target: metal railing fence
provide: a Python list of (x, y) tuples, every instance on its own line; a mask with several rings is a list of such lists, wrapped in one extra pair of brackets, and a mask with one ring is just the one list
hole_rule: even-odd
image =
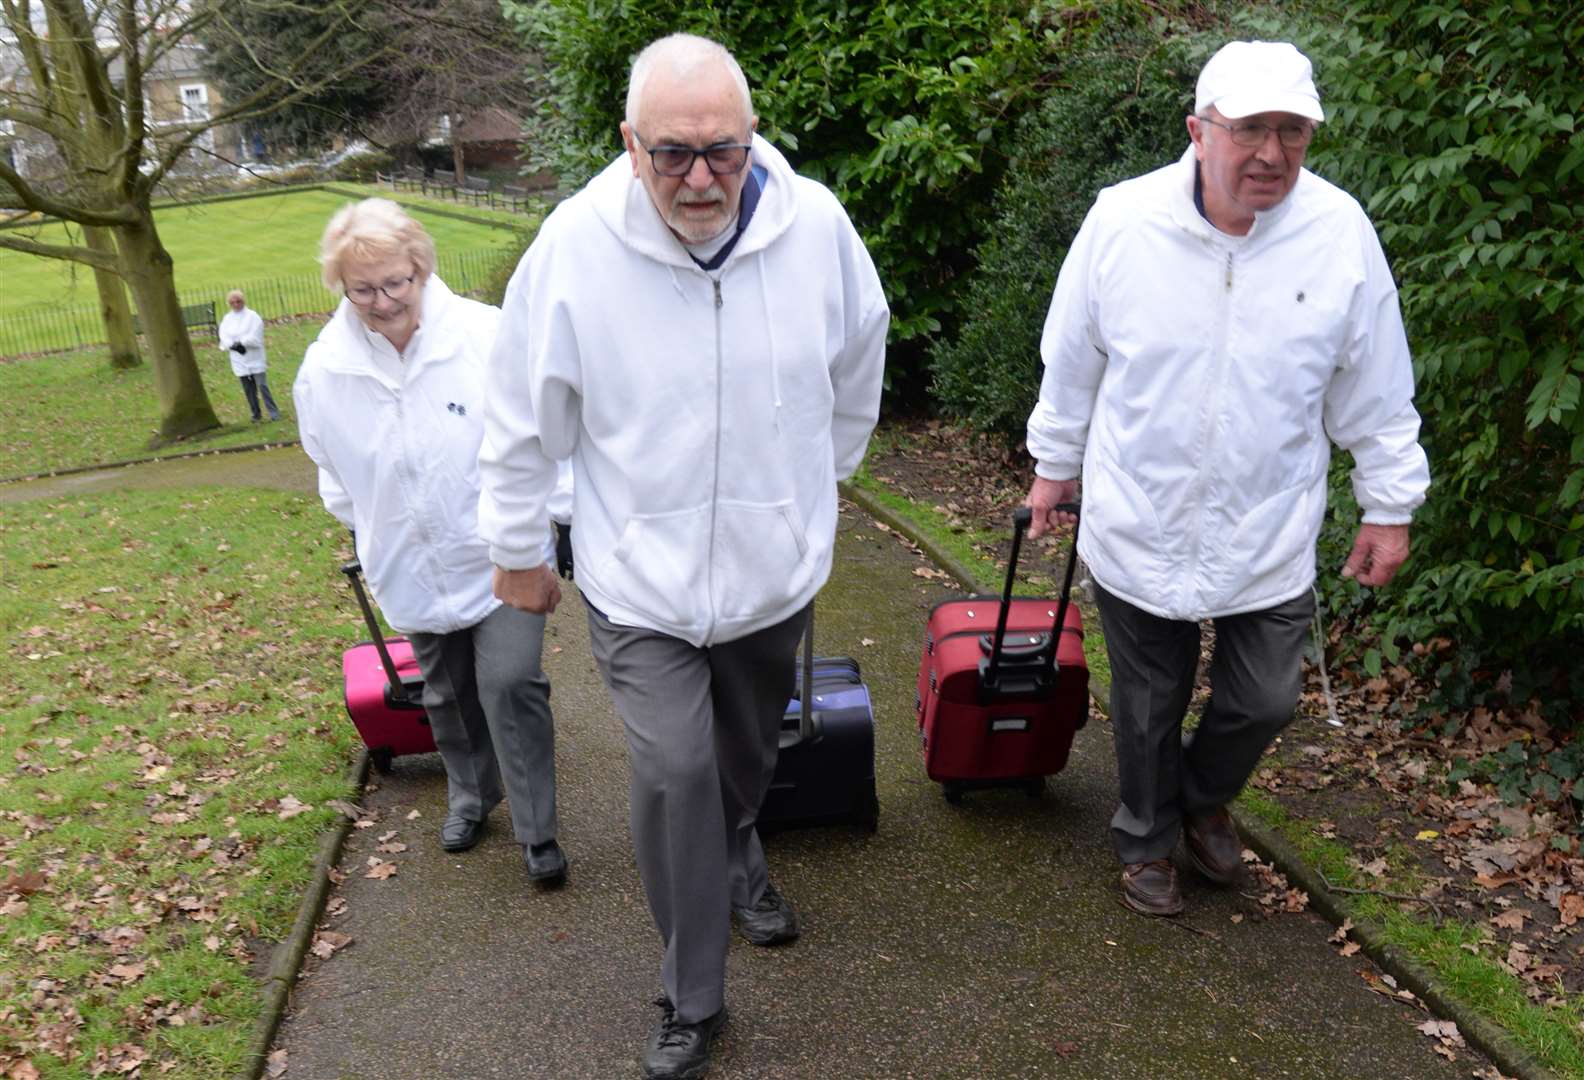
[[(69, 350), (103, 344), (106, 336), (98, 305), (77, 305), (0, 315), (0, 357)], [(233, 287), (243, 290), (249, 306), (267, 320), (304, 315), (329, 315), (338, 302), (315, 274), (298, 274), (177, 291), (182, 306), (214, 302), (218, 313), (226, 311), (225, 296)], [(441, 254), (437, 260), (437, 274), (455, 292), (472, 294), (484, 289), (502, 261), (519, 254), (507, 246)], [(194, 341), (210, 339), (212, 332), (206, 328), (190, 328)]]

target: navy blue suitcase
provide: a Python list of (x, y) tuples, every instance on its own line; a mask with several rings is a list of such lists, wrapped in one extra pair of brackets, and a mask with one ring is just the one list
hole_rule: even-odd
[(761, 833), (803, 826), (852, 823), (871, 833), (877, 829), (879, 808), (875, 785), (874, 758), (875, 723), (870, 698), (857, 661), (848, 657), (814, 657), (812, 606), (803, 643), (803, 656), (797, 666), (798, 690), (784, 714), (776, 769), (757, 821)]

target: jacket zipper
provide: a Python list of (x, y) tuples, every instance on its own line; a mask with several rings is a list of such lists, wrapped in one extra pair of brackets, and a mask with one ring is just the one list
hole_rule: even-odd
[[(1201, 448), (1202, 462), (1196, 478), (1196, 488), (1193, 503), (1198, 509), (1194, 516), (1194, 526), (1188, 570), (1184, 577), (1184, 585), (1192, 594), (1198, 591), (1197, 580), (1204, 524), (1205, 504), (1204, 491), (1208, 483), (1207, 471), (1212, 461), (1210, 450), (1219, 409), (1220, 391), (1225, 382), (1224, 373), (1227, 363), (1227, 341), (1231, 319), (1230, 314), (1231, 296), (1234, 280), (1234, 253), (1229, 250), (1226, 254), (1225, 283), (1218, 316), (1218, 330), (1214, 348), (1215, 369), (1212, 373)], [(1198, 604), (1184, 604), (1185, 610), (1202, 606)]]
[(715, 367), (716, 387), (715, 396), (714, 467), (710, 508), (708, 555), (708, 578), (709, 624), (705, 638), (706, 642), (712, 640), (716, 624), (714, 577), (714, 553), (717, 523), (717, 507), (721, 466), (721, 433), (723, 402), (722, 384), (723, 369), (722, 316), (723, 299), (720, 280), (712, 276), (715, 329)]

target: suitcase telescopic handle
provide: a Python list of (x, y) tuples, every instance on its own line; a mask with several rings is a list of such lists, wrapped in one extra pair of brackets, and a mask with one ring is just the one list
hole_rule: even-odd
[[(1013, 512), (1013, 538), (1006, 577), (986, 675), (987, 681), (994, 683), (999, 671), (1005, 631), (1011, 608), (1015, 577), (1024, 533), (1032, 523), (1032, 510), (1024, 505)], [(1076, 531), (1065, 571), (1065, 578), (1051, 637), (1051, 667), (1055, 669), (1057, 652), (1069, 602), (1070, 589), (1076, 566)], [(1076, 515), (1080, 513), (1079, 503), (1065, 502), (1056, 505), (1054, 509)]]
[(404, 684), (390, 655), (382, 632), (361, 580), (361, 568), (359, 560), (355, 558), (341, 566), (341, 572), (346, 575), (357, 600), (386, 675), (391, 699), (396, 705), (413, 704), (406, 696)]
[(801, 739), (805, 740), (812, 739), (814, 732), (813, 695), (814, 621), (814, 604), (812, 599), (808, 605), (806, 624), (802, 642), (803, 656), (800, 696), (800, 717), (799, 730)]

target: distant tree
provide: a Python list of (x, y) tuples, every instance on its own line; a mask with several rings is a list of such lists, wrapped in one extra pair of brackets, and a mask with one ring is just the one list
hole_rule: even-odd
[(361, 5), (370, 17), (349, 21), (346, 10), (338, 4), (306, 3), (257, 3), (252, 0), (222, 0), (217, 19), (199, 32), (206, 49), (205, 72), (221, 87), (226, 100), (242, 100), (279, 83), (280, 73), (291, 68), (308, 49), (317, 50), (317, 68), (340, 68), (342, 76), (296, 96), (292, 102), (250, 121), (250, 130), (259, 133), (274, 155), (312, 152), (326, 146), (335, 136), (363, 131), (383, 109), (389, 89), (367, 59), (394, 46), (395, 36), (387, 19), (373, 16), (371, 7), (384, 11), (384, 5)]
[[(339, 135), (359, 135), (390, 150), (421, 145), (437, 130), (447, 131), (459, 181), (466, 171), (461, 135), (465, 124), (495, 106), (521, 117), (532, 105), (522, 72), (530, 53), (503, 19), (499, 0), (372, 0), (355, 26), (346, 27), (323, 43), (324, 55), (348, 71), (345, 76), (253, 123), (269, 143), (301, 151), (319, 149)], [(254, 93), (323, 33), (339, 17), (334, 9), (316, 5), (260, 5), (248, 0), (223, 0), (224, 22), (205, 34), (209, 55), (206, 67), (231, 99)]]
[[(69, 168), (45, 179), (24, 178), (11, 164), (0, 159), (0, 209), (32, 211), (83, 227), (83, 242), (49, 243), (13, 232), (0, 233), (0, 247), (80, 263), (123, 278), (135, 298), (150, 352), (160, 419), (156, 442), (180, 438), (220, 426), (200, 377), (175, 290), (171, 258), (160, 241), (150, 202), (163, 180), (218, 125), (249, 122), (290, 105), (341, 77), (341, 70), (326, 64), (325, 47), (357, 22), (363, 0), (339, 0), (314, 7), (332, 8), (338, 15), (293, 60), (270, 66), (270, 78), (248, 95), (232, 99), (206, 115), (154, 128), (147, 113), (147, 77), (171, 50), (204, 32), (226, 30), (228, 15), (216, 0), (0, 0), (0, 11), (28, 75), (0, 86), (0, 119), (46, 138)], [(304, 9), (292, 0), (251, 0), (249, 7)]]

